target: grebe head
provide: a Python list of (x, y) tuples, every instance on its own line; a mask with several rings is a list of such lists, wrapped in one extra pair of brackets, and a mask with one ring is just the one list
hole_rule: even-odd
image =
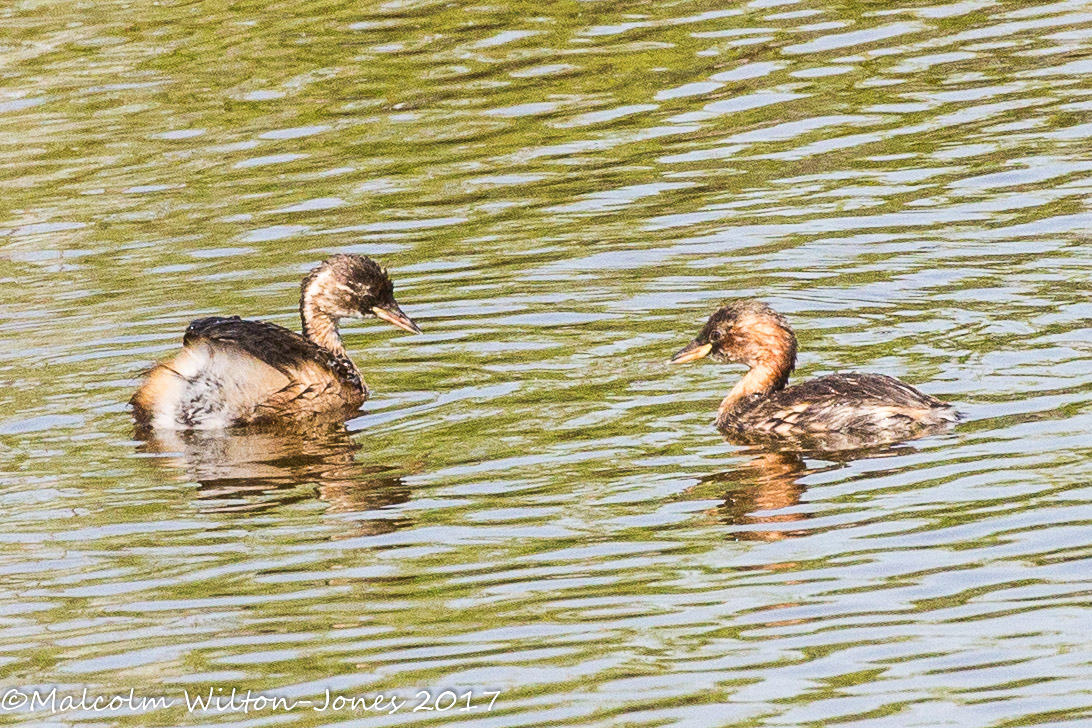
[(419, 327), (401, 310), (394, 297), (392, 281), (386, 272), (376, 263), (368, 257), (352, 254), (340, 254), (330, 257), (312, 271), (303, 281), (301, 291), (301, 309), (306, 327), (308, 320), (317, 314), (333, 321), (342, 318), (362, 318), (368, 316), (375, 316), (401, 329), (414, 333), (421, 333)]
[(670, 363), (684, 363), (708, 356), (721, 363), (742, 363), (752, 368), (761, 366), (784, 371), (785, 378), (795, 365), (796, 351), (796, 338), (786, 319), (762, 302), (754, 300), (742, 300), (726, 304), (712, 315), (696, 338), (674, 356)]

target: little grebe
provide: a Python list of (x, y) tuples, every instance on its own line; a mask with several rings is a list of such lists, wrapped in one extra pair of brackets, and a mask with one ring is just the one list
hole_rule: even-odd
[(371, 259), (357, 255), (334, 255), (312, 270), (302, 281), (300, 303), (303, 335), (271, 323), (228, 317), (212, 317), (194, 320), (185, 331), (182, 350), (172, 361), (156, 365), (131, 400), (134, 416), (138, 424), (164, 429), (213, 429), (356, 410), (369, 395), (357, 367), (349, 358), (338, 331), (339, 318), (373, 315), (405, 331), (421, 333), (416, 324), (402, 312), (394, 298), (392, 282), (385, 271)]
[(731, 438), (742, 441), (794, 440), (820, 449), (843, 450), (912, 438), (942, 428), (958, 420), (958, 415), (949, 404), (927, 395), (894, 378), (877, 374), (833, 374), (784, 388), (796, 362), (797, 340), (786, 319), (761, 301), (745, 300), (727, 304), (712, 315), (697, 337), (673, 357), (671, 363), (683, 363), (709, 356), (720, 362), (745, 364), (750, 369), (721, 403), (715, 424)]

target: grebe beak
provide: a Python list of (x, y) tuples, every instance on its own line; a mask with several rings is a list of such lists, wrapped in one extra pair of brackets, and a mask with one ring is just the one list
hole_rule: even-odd
[(387, 307), (374, 307), (370, 310), (375, 316), (391, 324), (396, 327), (412, 333), (421, 334), (421, 329), (416, 325), (414, 321), (404, 314), (397, 304), (392, 303)]
[(711, 343), (700, 344), (696, 339), (676, 353), (670, 361), (673, 364), (677, 364), (689, 362), (706, 357), (709, 354), (713, 347)]

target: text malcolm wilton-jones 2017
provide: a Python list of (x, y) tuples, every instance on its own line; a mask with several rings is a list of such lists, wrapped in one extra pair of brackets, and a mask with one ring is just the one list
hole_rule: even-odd
[(171, 708), (184, 703), (187, 712), (247, 713), (263, 711), (282, 712), (307, 709), (317, 712), (354, 712), (365, 711), (392, 714), (405, 709), (410, 712), (455, 710), (463, 712), (477, 710), (491, 711), (500, 691), (468, 691), (443, 690), (434, 694), (429, 690), (417, 690), (412, 697), (404, 697), (396, 692), (367, 695), (345, 695), (326, 690), (320, 698), (312, 700), (264, 694), (249, 690), (242, 692), (237, 689), (211, 688), (205, 693), (192, 693), (183, 689), (181, 699), (162, 696), (137, 696), (132, 688), (126, 694), (92, 695), (87, 688), (76, 694), (62, 694), (55, 687), (49, 690), (9, 688), (0, 698), (0, 712), (35, 711), (46, 710), (53, 714), (72, 711), (115, 712), (124, 711), (141, 713)]

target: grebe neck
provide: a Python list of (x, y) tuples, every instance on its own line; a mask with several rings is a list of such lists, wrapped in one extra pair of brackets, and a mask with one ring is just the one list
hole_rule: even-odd
[(776, 369), (766, 366), (754, 366), (736, 384), (729, 393), (722, 401), (718, 409), (718, 421), (722, 420), (745, 400), (756, 395), (765, 396), (784, 388), (786, 382), (788, 378), (788, 371), (780, 372)]
[(338, 328), (338, 320), (319, 310), (301, 304), (302, 333), (306, 338), (340, 358), (349, 359), (343, 345)]
[(776, 336), (771, 336), (766, 339), (760, 353), (749, 362), (750, 369), (736, 384), (718, 407), (717, 422), (722, 423), (735, 411), (756, 397), (762, 398), (785, 388), (791, 373), (795, 367), (797, 346), (795, 337), (790, 330), (780, 330)]
[(338, 329), (339, 318), (330, 314), (327, 307), (323, 305), (326, 289), (332, 285), (332, 273), (326, 266), (321, 266), (309, 274), (301, 283), (300, 304), (300, 312), (303, 336), (340, 358), (348, 359)]

